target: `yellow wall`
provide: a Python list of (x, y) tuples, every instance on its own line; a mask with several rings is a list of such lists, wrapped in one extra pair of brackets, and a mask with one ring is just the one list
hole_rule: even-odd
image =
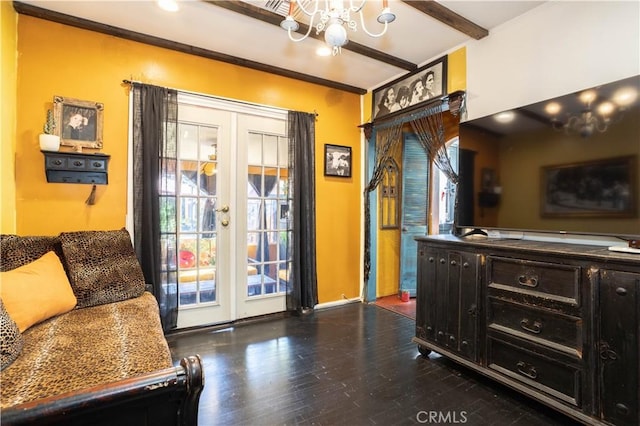
[[(360, 208), (360, 162), (353, 161), (352, 179), (325, 178), (323, 174), (323, 149), (325, 142), (351, 146), (354, 159), (360, 158), (360, 99), (358, 95), (185, 54), (146, 45), (21, 15), (18, 20), (18, 53), (16, 177), (16, 200), (17, 234), (56, 234), (62, 231), (112, 229), (124, 226), (126, 209), (128, 86), (121, 83), (124, 78), (158, 85), (300, 111), (317, 111), (316, 140), (317, 258), (319, 298), (320, 303), (356, 297), (360, 294), (359, 276)], [(110, 154), (109, 186), (98, 186), (96, 204), (90, 207), (84, 203), (90, 192), (89, 185), (49, 184), (45, 179), (42, 156), (37, 141), (47, 109), (51, 108), (54, 95), (104, 103), (104, 152)]]
[[(394, 294), (398, 294), (400, 278), (400, 260), (401, 232), (398, 228), (397, 230), (378, 230), (377, 259), (377, 267), (376, 297), (381, 297)], [(463, 47), (449, 54), (447, 58), (447, 93), (451, 93), (459, 90), (466, 90), (466, 48)], [(366, 117), (368, 112), (370, 118), (371, 104), (371, 93), (368, 93), (364, 114)], [(396, 159), (402, 174), (402, 166), (401, 149)]]
[(0, 219), (0, 233), (16, 233), (15, 167), (14, 154), (16, 143), (16, 115), (15, 108), (17, 97), (16, 85), (17, 61), (16, 49), (17, 43), (17, 16), (10, 2), (3, 0), (0, 4), (0, 16), (1, 36), (0, 53), (2, 68), (0, 84), (0, 129)]

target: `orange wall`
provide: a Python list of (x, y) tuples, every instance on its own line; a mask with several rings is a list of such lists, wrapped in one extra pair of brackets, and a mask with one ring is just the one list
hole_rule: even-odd
[[(17, 234), (56, 234), (62, 231), (112, 229), (125, 225), (127, 172), (128, 86), (121, 82), (126, 79), (299, 111), (317, 111), (316, 141), (317, 258), (319, 298), (321, 303), (356, 297), (360, 294), (359, 246), (360, 238), (360, 155), (360, 99), (358, 95), (121, 39), (71, 27), (19, 14), (18, 25), (17, 143), (15, 151), (16, 163), (16, 202)], [(104, 103), (104, 152), (110, 154), (109, 186), (98, 186), (96, 205), (85, 205), (91, 186), (68, 184), (48, 184), (45, 179), (42, 155), (37, 141), (47, 109), (51, 108), (54, 95)], [(323, 149), (325, 142), (351, 146), (354, 160), (351, 179), (325, 178), (323, 174)]]
[(15, 233), (16, 229), (15, 180), (14, 153), (16, 144), (15, 107), (17, 96), (16, 88), (17, 58), (16, 52), (17, 40), (17, 15), (9, 1), (0, 2), (0, 19), (1, 37), (0, 52), (2, 67), (0, 87), (0, 124), (0, 233)]

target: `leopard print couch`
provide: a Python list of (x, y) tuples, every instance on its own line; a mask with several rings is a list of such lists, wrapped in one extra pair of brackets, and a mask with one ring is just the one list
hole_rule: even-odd
[(1, 385), (0, 406), (3, 425), (18, 424), (197, 425), (199, 398), (204, 385), (202, 362), (198, 355), (187, 357), (174, 364), (162, 328), (157, 300), (146, 288), (143, 274), (132, 247), (129, 233), (124, 229), (112, 231), (89, 231), (62, 233), (57, 236), (0, 235), (0, 335)]

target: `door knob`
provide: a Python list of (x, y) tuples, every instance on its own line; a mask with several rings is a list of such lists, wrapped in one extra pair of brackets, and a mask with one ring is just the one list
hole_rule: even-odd
[(227, 227), (229, 224), (229, 220), (225, 219), (221, 220), (221, 225), (225, 227)]

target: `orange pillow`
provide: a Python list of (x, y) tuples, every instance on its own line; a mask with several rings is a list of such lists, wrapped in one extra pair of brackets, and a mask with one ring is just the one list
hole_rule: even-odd
[(58, 257), (54, 252), (50, 251), (35, 261), (7, 272), (0, 272), (0, 296), (10, 317), (16, 322), (21, 333), (33, 325), (71, 310), (75, 307), (77, 301), (63, 267)]

